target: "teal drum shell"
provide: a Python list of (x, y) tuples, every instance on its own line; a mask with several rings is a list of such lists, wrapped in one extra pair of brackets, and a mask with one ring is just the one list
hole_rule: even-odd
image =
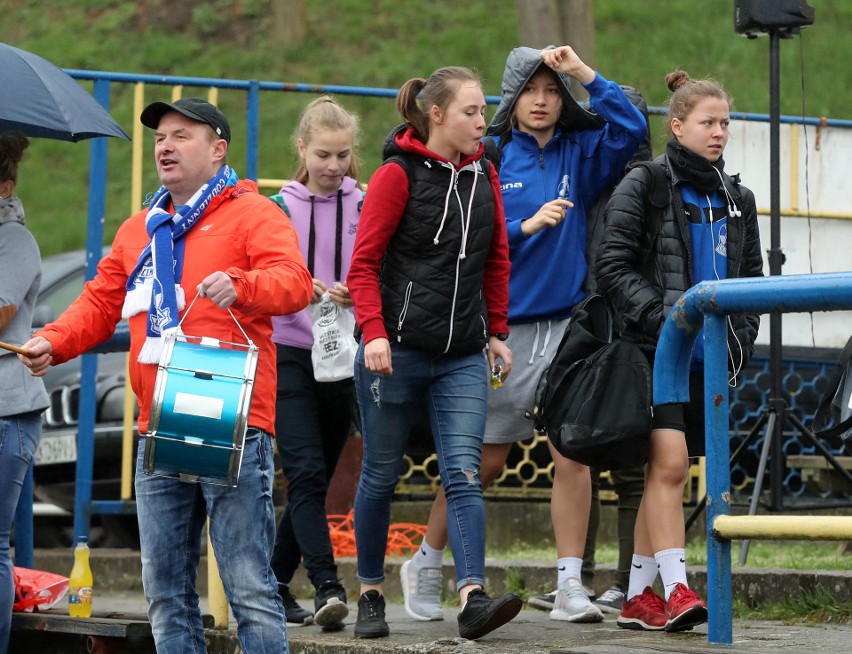
[(207, 338), (173, 334), (167, 336), (158, 369), (144, 454), (144, 473), (177, 478), (183, 481), (237, 487), (259, 349), (252, 343), (244, 344), (225, 342)]

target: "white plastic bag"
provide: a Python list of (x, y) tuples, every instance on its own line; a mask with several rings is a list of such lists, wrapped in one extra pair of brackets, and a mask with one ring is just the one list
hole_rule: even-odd
[(319, 382), (337, 381), (353, 377), (355, 356), (358, 346), (354, 336), (355, 319), (351, 311), (342, 308), (330, 298), (330, 294), (326, 292), (322, 297), (321, 301), (310, 308), (314, 321), (312, 329), (314, 341), (311, 355), (315, 378)]

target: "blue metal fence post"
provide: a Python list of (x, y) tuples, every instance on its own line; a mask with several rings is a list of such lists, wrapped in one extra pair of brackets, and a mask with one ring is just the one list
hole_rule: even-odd
[(247, 114), (246, 119), (247, 123), (246, 164), (246, 170), (245, 175), (247, 179), (257, 181), (258, 177), (258, 157), (260, 85), (258, 81), (250, 81), (247, 93)]
[(732, 643), (732, 604), (730, 544), (716, 538), (712, 531), (716, 517), (729, 512), (729, 491), (730, 481), (728, 432), (729, 410), (727, 391), (726, 316), (733, 313), (752, 312), (756, 313), (852, 309), (852, 272), (841, 272), (764, 278), (734, 279), (700, 283), (688, 291), (678, 300), (666, 319), (661, 332), (655, 357), (653, 389), (655, 404), (688, 401), (689, 355), (692, 350), (703, 314), (707, 349), (705, 360), (705, 421), (707, 445), (707, 482), (709, 639), (711, 643)]
[[(88, 537), (90, 528), (95, 417), (97, 361), (97, 354), (83, 354), (81, 362), (81, 371), (78, 424), (74, 524), (75, 539), (82, 536)], [(89, 193), (87, 235), (87, 258), (86, 279), (90, 280), (95, 276), (97, 265), (102, 255), (107, 169), (107, 137), (92, 139), (90, 149)], [(100, 79), (95, 81), (93, 95), (108, 111), (109, 105), (110, 81)]]
[(715, 537), (712, 529), (717, 516), (730, 514), (729, 415), (727, 356), (727, 317), (723, 315), (707, 314), (704, 319), (704, 344), (706, 353), (704, 366), (705, 400), (705, 429), (707, 486), (706, 521), (707, 536), (708, 638), (710, 643), (732, 643), (732, 594), (730, 541)]

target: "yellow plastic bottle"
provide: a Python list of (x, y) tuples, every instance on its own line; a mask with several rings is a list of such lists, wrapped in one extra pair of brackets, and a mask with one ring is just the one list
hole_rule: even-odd
[(89, 561), (90, 553), (86, 537), (79, 537), (74, 552), (74, 562), (69, 581), (68, 602), (69, 616), (74, 617), (92, 617), (92, 594), (93, 579)]

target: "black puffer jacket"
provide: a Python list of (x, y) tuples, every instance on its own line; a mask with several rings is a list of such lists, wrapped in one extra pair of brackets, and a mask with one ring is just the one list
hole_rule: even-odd
[[(650, 213), (644, 200), (651, 193), (652, 175), (643, 167), (633, 169), (617, 187), (606, 207), (605, 232), (597, 257), (596, 270), (598, 289), (610, 299), (623, 325), (622, 337), (641, 344), (655, 345), (664, 320), (677, 300), (694, 285), (688, 221), (678, 185), (683, 182), (667, 164), (666, 155), (662, 155), (654, 161), (664, 167), (670, 200), (662, 211), (657, 239), (648, 233)], [(723, 173), (726, 188), (741, 212), (741, 216), (728, 216), (727, 249), (729, 278), (757, 277), (764, 274), (754, 196), (750, 190), (739, 185), (738, 177), (733, 178)], [(728, 337), (734, 370), (744, 366), (752, 354), (759, 325), (759, 314), (732, 314)], [(653, 243), (653, 263), (646, 255)]]

